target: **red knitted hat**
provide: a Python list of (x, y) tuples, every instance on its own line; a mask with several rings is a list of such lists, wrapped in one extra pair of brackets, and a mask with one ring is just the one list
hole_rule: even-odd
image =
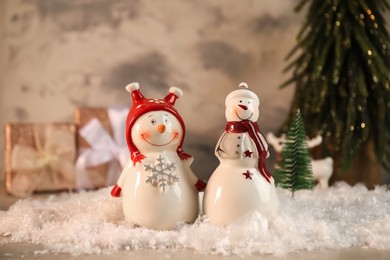
[(170, 113), (176, 117), (180, 123), (183, 131), (182, 137), (179, 144), (177, 148), (177, 153), (181, 159), (186, 159), (192, 156), (185, 154), (182, 150), (182, 146), (184, 141), (185, 131), (185, 127), (184, 122), (178, 112), (174, 107), (175, 101), (184, 94), (182, 92), (179, 88), (171, 87), (169, 91), (170, 93), (163, 99), (148, 99), (143, 96), (139, 89), (139, 84), (136, 82), (130, 84), (126, 86), (126, 89), (130, 94), (131, 92), (133, 104), (128, 114), (126, 124), (126, 138), (131, 158), (134, 164), (139, 161), (145, 158), (139, 151), (133, 142), (131, 135), (131, 130), (134, 124), (139, 117), (148, 112), (153, 111), (166, 111)]

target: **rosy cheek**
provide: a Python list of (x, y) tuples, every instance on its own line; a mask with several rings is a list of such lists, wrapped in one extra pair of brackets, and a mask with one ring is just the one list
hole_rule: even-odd
[(149, 139), (151, 136), (152, 135), (148, 132), (143, 132), (141, 133), (141, 137), (143, 137), (145, 139)]
[(179, 131), (175, 130), (173, 130), (172, 137), (174, 139), (178, 138), (180, 134), (179, 135)]

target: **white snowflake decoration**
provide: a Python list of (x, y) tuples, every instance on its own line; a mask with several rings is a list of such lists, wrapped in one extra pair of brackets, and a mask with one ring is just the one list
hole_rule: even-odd
[(165, 163), (165, 159), (163, 158), (161, 154), (160, 153), (157, 159), (155, 159), (159, 162), (153, 166), (152, 167), (150, 163), (146, 165), (144, 165), (145, 169), (145, 171), (150, 171), (151, 173), (146, 180), (146, 183), (149, 183), (154, 186), (159, 188), (160, 192), (165, 191), (167, 186), (169, 186), (176, 182), (178, 182), (179, 178), (174, 174), (176, 167), (174, 162), (169, 163)]

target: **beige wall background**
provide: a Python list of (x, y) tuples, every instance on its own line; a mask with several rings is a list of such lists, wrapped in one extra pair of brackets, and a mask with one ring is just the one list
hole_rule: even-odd
[[(295, 43), (295, 36), (301, 24), (303, 14), (297, 15), (292, 10), (297, 1), (274, 0), (210, 1), (194, 0), (190, 1), (112, 0), (0, 0), (1, 24), (0, 66), (1, 102), (0, 123), (10, 122), (43, 122), (72, 121), (74, 108), (78, 106), (107, 106), (115, 104), (130, 105), (130, 99), (124, 89), (125, 84), (135, 81), (140, 82), (143, 94), (149, 97), (164, 97), (172, 85), (181, 87), (185, 94), (176, 104), (186, 123), (188, 134), (185, 144), (186, 151), (195, 155), (193, 167), (197, 174), (207, 178), (218, 163), (213, 153), (214, 147), (225, 126), (224, 109), (224, 98), (242, 81), (246, 81), (259, 96), (261, 101), (259, 124), (263, 132), (275, 131), (286, 117), (294, 88), (279, 91), (278, 86), (289, 76), (282, 74), (285, 56)], [(4, 147), (4, 141), (0, 137), (0, 145)]]

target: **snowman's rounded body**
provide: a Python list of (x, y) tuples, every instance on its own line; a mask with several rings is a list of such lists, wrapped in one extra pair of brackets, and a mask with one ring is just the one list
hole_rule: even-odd
[(183, 222), (190, 223), (194, 222), (198, 215), (198, 195), (193, 183), (195, 176), (186, 162), (182, 162), (175, 151), (168, 151), (161, 153), (150, 153), (145, 155), (151, 163), (151, 165), (158, 165), (157, 158), (163, 158), (166, 164), (174, 163), (175, 167), (174, 175), (178, 178), (176, 182), (170, 184), (165, 187), (158, 187), (158, 184), (153, 184), (147, 181), (152, 172), (149, 170), (145, 170), (145, 165), (137, 164), (134, 167), (131, 163), (126, 170), (122, 191), (123, 201), (123, 210), (125, 218), (128, 222), (138, 225), (159, 230), (165, 230), (174, 229), (178, 222)]
[(209, 179), (205, 192), (203, 202), (203, 208), (206, 215), (212, 223), (219, 225), (228, 225), (246, 214), (255, 211), (265, 214), (274, 213), (277, 209), (279, 204), (273, 178), (267, 174), (264, 163), (259, 164), (265, 157), (268, 152), (268, 146), (262, 134), (258, 132), (256, 123), (259, 113), (258, 108), (259, 102), (257, 96), (252, 92), (248, 90), (237, 90), (228, 95), (226, 102), (226, 115), (228, 124), (216, 147), (215, 153), (218, 158), (220, 163)]
[(168, 230), (176, 228), (177, 224), (182, 222), (191, 223), (197, 218), (199, 211), (197, 186), (200, 182), (190, 168), (193, 158), (182, 151), (185, 132), (184, 122), (174, 107), (175, 100), (182, 95), (181, 90), (173, 87), (164, 99), (145, 99), (139, 89), (138, 83), (132, 83), (125, 88), (132, 94), (133, 104), (128, 116), (126, 124), (126, 136), (131, 158), (123, 170), (121, 176), (111, 192), (112, 196), (117, 197), (122, 196), (124, 217), (127, 221), (136, 225), (158, 230)]
[[(273, 178), (268, 182), (260, 173), (258, 167), (258, 154), (255, 147), (248, 134), (225, 133), (219, 144), (220, 147), (231, 147), (233, 154), (226, 156), (216, 152), (219, 159), (220, 163), (210, 178), (205, 192), (203, 205), (205, 213), (212, 222), (219, 225), (228, 225), (249, 212), (256, 211), (265, 214), (274, 212), (278, 207), (278, 201)], [(251, 144), (251, 149), (246, 149), (248, 146), (240, 146), (245, 149), (240, 149), (234, 140), (241, 140)], [(254, 151), (251, 158), (245, 156), (245, 150)], [(235, 154), (237, 150), (240, 154)]]

